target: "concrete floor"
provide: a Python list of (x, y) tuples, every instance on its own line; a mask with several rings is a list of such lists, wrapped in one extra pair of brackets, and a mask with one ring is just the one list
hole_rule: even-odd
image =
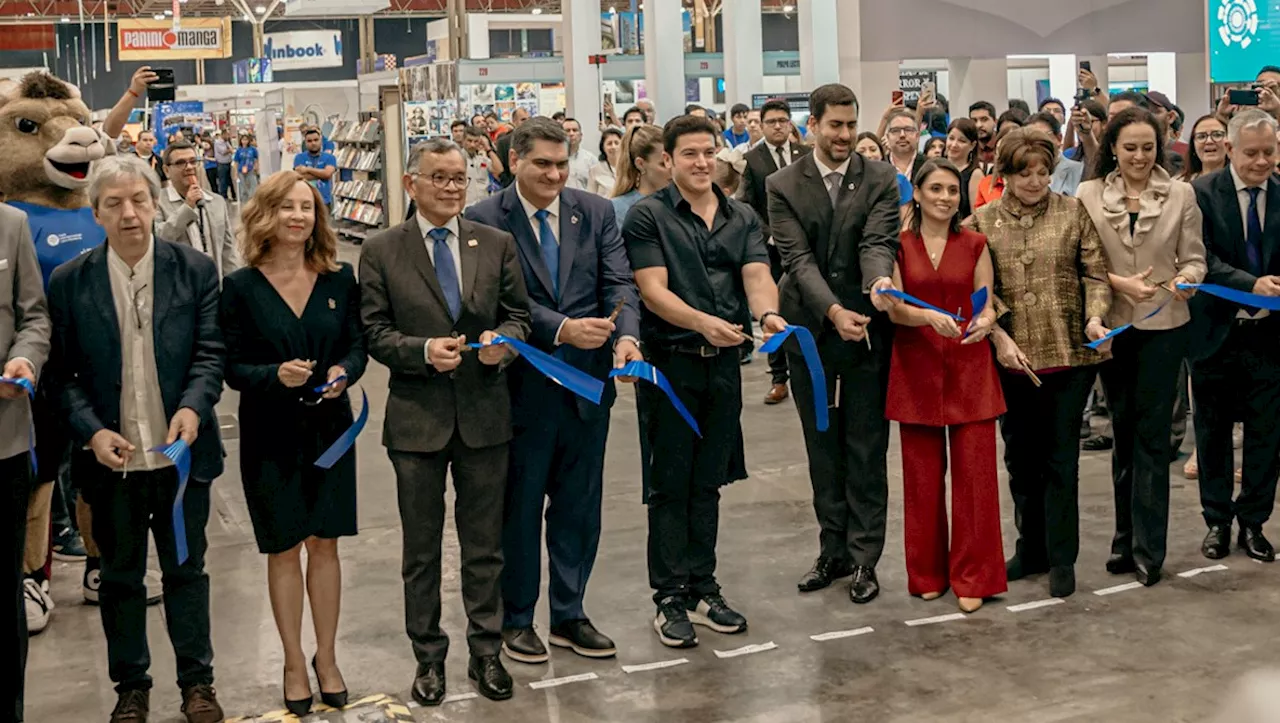
[[(907, 596), (902, 552), (901, 469), (896, 433), (890, 459), (891, 504), (886, 555), (878, 569), (883, 595), (867, 607), (849, 603), (845, 584), (802, 596), (794, 586), (816, 553), (816, 528), (798, 419), (790, 402), (773, 408), (760, 403), (769, 379), (762, 357), (744, 370), (744, 422), (751, 478), (724, 490), (718, 572), (727, 598), (751, 620), (748, 634), (727, 637), (699, 629), (700, 647), (686, 651), (668, 650), (655, 639), (645, 563), (646, 519), (641, 505), (634, 395), (624, 390), (615, 409), (606, 470), (604, 533), (587, 603), (596, 623), (619, 644), (617, 661), (591, 661), (557, 650), (546, 667), (507, 663), (518, 685), (514, 699), (501, 704), (473, 698), (414, 713), (422, 721), (557, 723), (619, 721), (796, 723), (814, 721), (1110, 721), (1128, 723), (1208, 720), (1219, 710), (1230, 682), (1258, 667), (1280, 667), (1280, 568), (1249, 561), (1238, 551), (1224, 561), (1229, 569), (1181, 579), (1175, 573), (1210, 565), (1197, 551), (1203, 534), (1196, 487), (1175, 472), (1167, 580), (1155, 587), (1099, 596), (1092, 592), (1131, 581), (1103, 570), (1113, 521), (1107, 453), (1082, 455), (1080, 591), (1062, 604), (1012, 613), (1006, 607), (1047, 598), (1046, 579), (1015, 582), (1006, 596), (963, 620), (909, 627), (905, 621), (957, 612), (951, 595), (930, 603)], [(388, 372), (373, 363), (363, 383), (372, 403), (369, 428), (358, 442), (361, 534), (341, 543), (346, 578), (338, 657), (354, 698), (385, 692), (407, 700), (415, 665), (403, 629), (399, 523), (391, 467), (379, 442)], [(282, 659), (267, 596), (264, 558), (257, 553), (238, 478), (237, 442), (228, 440), (228, 472), (215, 486), (215, 512), (208, 526), (217, 690), (229, 716), (258, 716), (280, 708)], [(56, 562), (52, 594), (57, 604), (49, 629), (32, 640), (27, 676), (27, 720), (35, 723), (104, 720), (114, 703), (98, 611), (80, 602), (80, 566)], [(444, 625), (455, 641), (448, 664), (450, 694), (469, 694), (455, 535), (451, 528), (445, 538)], [(153, 721), (182, 721), (161, 608), (153, 607), (149, 617), (154, 663)], [(591, 673), (597, 678), (533, 691), (529, 682)], [(722, 660), (715, 652), (770, 642), (777, 648)], [(621, 666), (684, 659), (677, 667), (627, 674)], [(1012, 505), (1004, 491), (1005, 549), (1013, 549)], [(819, 642), (809, 636), (866, 627), (866, 634)], [(235, 394), (227, 393), (221, 411), (234, 414)], [(545, 604), (538, 619), (545, 638)]]

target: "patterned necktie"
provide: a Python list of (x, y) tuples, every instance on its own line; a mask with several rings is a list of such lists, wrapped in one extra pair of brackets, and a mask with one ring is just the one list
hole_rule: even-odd
[(833, 208), (837, 205), (840, 189), (842, 182), (842, 175), (838, 172), (832, 172), (826, 174), (826, 183)]
[(784, 168), (787, 164), (786, 155), (783, 147), (780, 146), (775, 148), (777, 159), (777, 165), (779, 169)]
[(456, 321), (460, 316), (462, 305), (462, 299), (460, 285), (453, 255), (447, 243), (450, 232), (447, 228), (433, 228), (428, 234), (434, 241), (434, 263), (437, 279), (444, 294), (450, 315)]
[(544, 208), (535, 212), (534, 216), (539, 221), (539, 232), (541, 252), (551, 280), (553, 293), (556, 299), (559, 300), (559, 271), (560, 265), (558, 241), (548, 219), (550, 212)]
[(1262, 275), (1262, 243), (1263, 231), (1258, 204), (1258, 200), (1262, 189), (1254, 187), (1247, 189), (1250, 195), (1250, 199), (1246, 221), (1246, 239), (1247, 255), (1250, 266), (1250, 271), (1255, 275)]

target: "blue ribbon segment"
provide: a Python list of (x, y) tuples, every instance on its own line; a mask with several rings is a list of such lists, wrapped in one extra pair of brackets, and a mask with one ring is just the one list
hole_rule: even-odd
[(764, 354), (775, 353), (787, 338), (794, 336), (798, 342), (810, 376), (814, 397), (815, 424), (818, 431), (825, 432), (829, 427), (829, 414), (826, 402), (827, 392), (825, 374), (814, 337), (807, 327), (788, 325), (782, 332), (775, 334), (761, 346), (759, 351)]
[(679, 398), (669, 381), (662, 372), (652, 365), (643, 361), (630, 361), (623, 368), (610, 370), (610, 378), (621, 376), (636, 377), (656, 386), (664, 392), (675, 409), (697, 435), (701, 437), (700, 430), (694, 418)]
[(988, 302), (989, 294), (988, 287), (984, 286), (971, 294), (971, 319), (969, 325), (966, 325), (965, 336), (968, 336), (968, 329), (985, 309)]
[[(1088, 348), (1096, 350), (1102, 345), (1113, 338), (1133, 327), (1135, 322), (1131, 322), (1113, 330), (1101, 338), (1085, 345)], [(1151, 312), (1144, 316), (1141, 320), (1145, 321), (1160, 313), (1174, 298), (1172, 295)]]
[(322, 394), (327, 392), (342, 382), (346, 381), (349, 377), (345, 373), (324, 384), (314, 387), (313, 391), (318, 394)]
[(1257, 309), (1263, 309), (1271, 311), (1280, 311), (1280, 297), (1272, 297), (1260, 295), (1214, 284), (1178, 284), (1179, 289), (1200, 291), (1237, 304)]
[(351, 426), (341, 434), (315, 462), (315, 466), (325, 469), (329, 469), (353, 447), (356, 439), (366, 426), (369, 414), (369, 405), (366, 392), (362, 389), (362, 409)]
[(537, 370), (549, 379), (575, 394), (599, 406), (604, 390), (604, 382), (551, 355), (541, 351), (522, 341), (499, 335), (488, 344), (474, 343), (466, 345), (474, 350), (489, 346), (505, 344), (513, 348)]
[(184, 440), (179, 439), (167, 446), (151, 448), (149, 451), (161, 454), (173, 462), (178, 475), (178, 487), (172, 509), (172, 523), (174, 536), (176, 557), (179, 565), (186, 564), (189, 554), (183, 503), (189, 477), (191, 461), (190, 448)]
[[(35, 389), (33, 384), (28, 379), (17, 377), (0, 377), (0, 383), (7, 384), (21, 388), (25, 391), (29, 400), (34, 400)], [(33, 477), (38, 476), (38, 471), (37, 456), (35, 446), (34, 421), (29, 426), (29, 458), (32, 470)]]
[(934, 311), (945, 315), (958, 322), (965, 321), (964, 317), (952, 312), (946, 311), (905, 292), (895, 289), (882, 289), (876, 291), (876, 293), (890, 296), (901, 300), (907, 303), (917, 307)]

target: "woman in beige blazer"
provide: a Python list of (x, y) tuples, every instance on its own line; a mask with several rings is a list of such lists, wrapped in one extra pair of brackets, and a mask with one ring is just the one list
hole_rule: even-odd
[(1159, 581), (1165, 557), (1169, 506), (1169, 444), (1179, 371), (1186, 350), (1190, 315), (1186, 301), (1193, 292), (1176, 289), (1179, 283), (1200, 283), (1206, 273), (1201, 214), (1191, 185), (1172, 179), (1164, 169), (1164, 132), (1158, 120), (1146, 110), (1136, 108), (1123, 111), (1106, 124), (1093, 179), (1080, 185), (1078, 195), (1100, 234), (1114, 296), (1106, 324), (1113, 330), (1132, 323), (1132, 327), (1110, 340), (1112, 359), (1102, 367), (1101, 374), (1111, 411), (1115, 444), (1112, 464), (1117, 526), (1107, 567), (1112, 574), (1135, 573), (1138, 581), (1149, 586)]

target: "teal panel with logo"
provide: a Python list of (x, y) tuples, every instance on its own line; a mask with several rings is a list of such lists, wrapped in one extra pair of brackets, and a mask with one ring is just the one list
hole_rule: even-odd
[(1233, 83), (1253, 80), (1263, 66), (1280, 64), (1280, 0), (1208, 0), (1208, 24), (1211, 83)]

